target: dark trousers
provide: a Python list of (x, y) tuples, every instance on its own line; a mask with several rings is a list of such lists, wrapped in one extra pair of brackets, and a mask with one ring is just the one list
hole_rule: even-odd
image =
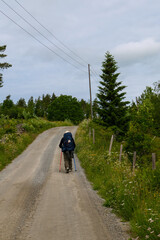
[(64, 158), (64, 163), (65, 169), (66, 171), (69, 167), (70, 170), (72, 170), (72, 152), (70, 151), (65, 151), (67, 152), (63, 152)]

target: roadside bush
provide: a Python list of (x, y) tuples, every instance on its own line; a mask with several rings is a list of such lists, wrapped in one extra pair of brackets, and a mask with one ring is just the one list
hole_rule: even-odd
[(143, 164), (147, 164), (150, 163), (152, 150), (153, 146), (153, 136), (149, 135), (142, 131), (141, 126), (137, 123), (130, 122), (130, 127), (126, 135), (125, 141), (124, 148), (127, 153), (130, 160), (132, 163), (133, 157), (133, 152), (136, 151), (137, 159), (137, 163), (142, 166)]
[(0, 121), (0, 170), (1, 170), (7, 165), (17, 156), (34, 140), (37, 135), (45, 130), (46, 130), (53, 127), (66, 126), (70, 126), (72, 125), (70, 121), (60, 122), (50, 122), (46, 120), (37, 118), (25, 120), (8, 119), (8, 117), (1, 116)]

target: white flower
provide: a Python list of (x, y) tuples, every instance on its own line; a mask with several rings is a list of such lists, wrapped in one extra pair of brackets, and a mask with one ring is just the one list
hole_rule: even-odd
[(149, 235), (146, 235), (145, 238), (148, 239), (149, 239)]
[(151, 217), (148, 221), (151, 223), (154, 222), (154, 221)]

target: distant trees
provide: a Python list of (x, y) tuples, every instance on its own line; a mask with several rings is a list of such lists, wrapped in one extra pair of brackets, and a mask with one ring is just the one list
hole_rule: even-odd
[(28, 101), (27, 107), (27, 111), (30, 115), (30, 117), (33, 117), (35, 113), (35, 103), (32, 95)]
[(108, 51), (105, 56), (105, 60), (102, 64), (102, 72), (101, 76), (100, 76), (102, 80), (100, 82), (99, 91), (97, 95), (97, 105), (95, 102), (95, 106), (99, 116), (99, 122), (105, 126), (108, 127), (112, 127), (116, 132), (123, 133), (127, 128), (128, 121), (127, 112), (127, 104), (130, 102), (124, 101), (126, 93), (123, 91), (125, 88), (120, 81), (117, 80), (120, 73), (117, 73), (118, 67), (116, 62), (113, 57)]
[[(3, 54), (3, 53), (6, 49), (6, 45), (2, 46), (0, 46), (0, 58), (4, 58), (8, 55)], [(8, 68), (12, 66), (12, 65), (5, 62), (4, 63), (0, 63), (0, 70), (3, 70)], [(0, 74), (0, 87), (4, 86), (3, 85), (3, 76), (1, 72)]]
[(18, 118), (18, 109), (16, 109), (16, 106), (15, 106), (13, 101), (12, 101), (10, 97), (11, 97), (9, 94), (3, 102), (3, 104), (2, 104), (0, 113), (11, 118)]
[(81, 99), (80, 104), (84, 114), (84, 116), (87, 120), (89, 118), (91, 114), (90, 109), (90, 103), (85, 101), (84, 99)]
[(20, 98), (17, 103), (16, 105), (19, 107), (24, 108), (26, 108), (26, 103), (24, 98)]
[(64, 95), (62, 95), (58, 97), (49, 105), (48, 112), (48, 119), (54, 121), (63, 121), (67, 119), (72, 121), (74, 124), (78, 124), (80, 122), (84, 119), (84, 114), (80, 103), (75, 97)]
[(32, 95), (26, 104), (26, 102), (24, 98), (20, 98), (15, 105), (11, 99), (10, 95), (6, 97), (6, 98), (0, 106), (0, 115), (2, 114), (9, 117), (10, 118), (23, 118), (27, 119), (36, 117), (42, 117), (52, 121), (59, 121), (70, 120), (75, 124), (79, 123), (80, 122), (85, 118), (89, 118), (90, 114), (90, 110), (89, 103), (88, 103), (82, 99), (79, 102), (75, 97), (64, 95), (57, 97), (53, 92), (52, 96), (48, 94), (44, 95), (43, 95), (34, 100), (33, 96)]

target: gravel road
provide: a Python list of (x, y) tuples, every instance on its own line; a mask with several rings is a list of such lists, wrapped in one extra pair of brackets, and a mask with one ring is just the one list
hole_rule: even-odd
[(38, 136), (34, 142), (18, 157), (8, 166), (4, 170), (0, 172), (0, 240), (77, 240), (126, 240), (130, 237), (126, 233), (127, 228), (125, 223), (121, 223), (119, 219), (108, 209), (102, 206), (103, 200), (93, 191), (89, 182), (87, 181), (83, 170), (80, 165), (76, 156), (77, 172), (74, 171), (68, 174), (65, 173), (63, 161), (62, 164), (62, 170), (59, 174), (60, 150), (58, 146), (64, 131), (69, 129), (74, 136), (78, 127), (60, 127), (48, 130)]

